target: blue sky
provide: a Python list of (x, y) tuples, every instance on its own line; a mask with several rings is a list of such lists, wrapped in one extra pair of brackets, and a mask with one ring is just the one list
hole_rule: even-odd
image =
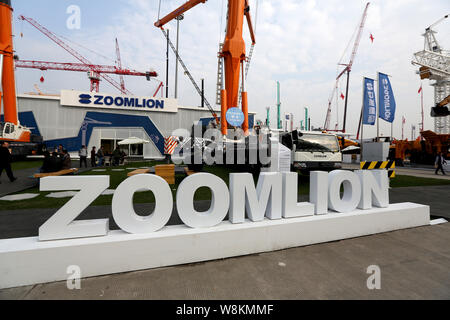
[[(265, 108), (270, 105), (272, 122), (275, 118), (276, 80), (281, 82), (283, 112), (293, 112), (297, 124), (303, 117), (305, 106), (309, 107), (313, 126), (322, 126), (325, 119), (327, 104), (337, 70), (337, 64), (360, 20), (366, 1), (360, 0), (258, 0), (257, 43), (247, 82), (250, 109), (257, 112), (260, 119), (265, 119)], [(72, 46), (94, 63), (103, 64), (114, 64), (115, 49), (114, 38), (119, 38), (124, 65), (143, 71), (153, 68), (165, 79), (165, 42), (161, 33), (153, 24), (157, 20), (159, 0), (90, 0), (51, 0), (34, 1), (24, 0), (13, 0), (16, 38), (15, 47), (21, 59), (76, 62), (75, 59), (28, 24), (17, 20), (18, 15), (30, 16), (52, 31), (101, 54), (97, 55), (76, 45)], [(401, 134), (401, 116), (407, 119), (406, 133), (409, 138), (410, 126), (420, 122), (420, 101), (417, 91), (421, 83), (411, 63), (412, 54), (424, 48), (421, 35), (426, 27), (450, 11), (450, 2), (446, 0), (373, 0), (371, 4), (365, 29), (351, 79), (348, 122), (350, 131), (356, 132), (361, 104), (362, 76), (375, 77), (378, 70), (390, 74), (398, 106), (394, 133), (399, 138)], [(196, 80), (206, 79), (207, 99), (214, 105), (218, 44), (223, 38), (225, 0), (210, 0), (188, 12), (181, 26), (180, 53)], [(89, 82), (85, 74), (55, 71), (17, 70), (18, 92), (33, 92), (33, 85), (38, 84), (43, 92), (57, 93), (62, 89), (88, 90)], [(188, 79), (181, 72), (179, 81), (180, 105), (199, 105), (199, 98)], [(154, 81), (149, 83), (142, 78), (126, 77), (127, 88), (135, 94), (151, 95), (158, 84)], [(67, 7), (74, 4), (81, 8), (81, 30), (70, 30), (66, 28)], [(433, 103), (433, 88), (424, 80), (426, 128), (433, 129), (433, 122), (429, 115), (429, 109)], [(438, 39), (450, 51), (450, 20), (436, 27)], [(162, 0), (161, 16), (182, 4), (185, 0)], [(174, 68), (174, 57), (171, 53), (169, 90), (173, 96)], [(333, 123), (344, 113), (341, 102), (338, 109), (333, 109)], [(100, 91), (116, 93), (116, 89), (102, 81)], [(382, 133), (389, 135), (391, 126), (382, 124)], [(250, 0), (254, 17), (256, 10), (256, 0)], [(171, 23), (169, 27), (174, 38), (175, 24)], [(370, 32), (376, 37), (373, 45), (369, 39)], [(365, 130), (370, 135), (375, 135), (375, 128)], [(40, 76), (45, 76), (45, 83), (39, 84)], [(248, 32), (244, 38), (249, 43)], [(339, 90), (344, 92), (344, 82)]]

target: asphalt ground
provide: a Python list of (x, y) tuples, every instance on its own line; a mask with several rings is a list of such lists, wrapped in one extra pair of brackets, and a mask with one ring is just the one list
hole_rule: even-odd
[[(22, 170), (12, 171), (17, 180), (13, 182), (10, 182), (4, 171), (0, 178), (0, 197), (20, 192), (38, 186), (39, 180), (34, 178), (33, 175), (39, 172), (39, 168), (31, 168)], [(81, 173), (93, 169), (89, 167), (87, 168), (79, 169), (79, 173)], [(79, 161), (73, 161), (73, 168), (79, 168)]]

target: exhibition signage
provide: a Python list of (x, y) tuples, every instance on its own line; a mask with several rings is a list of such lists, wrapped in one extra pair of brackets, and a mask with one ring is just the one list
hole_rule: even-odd
[(363, 124), (366, 125), (374, 125), (376, 120), (376, 102), (374, 84), (374, 80), (369, 78), (364, 78), (364, 95), (363, 116), (364, 114), (363, 120)]
[(226, 119), (228, 123), (232, 126), (236, 127), (240, 127), (244, 122), (245, 117), (243, 112), (238, 108), (234, 107), (229, 109), (226, 114)]
[(379, 117), (384, 120), (388, 122), (393, 123), (395, 116), (396, 108), (396, 104), (393, 92), (390, 81), (388, 75), (382, 73), (378, 73), (379, 83)]
[[(166, 226), (172, 214), (174, 201), (171, 188), (165, 180), (155, 175), (136, 175), (122, 182), (115, 191), (112, 202), (112, 216), (121, 231), (109, 231), (109, 219), (89, 220), (75, 220), (98, 197), (109, 187), (110, 176), (85, 176), (49, 177), (41, 179), (40, 191), (80, 190), (79, 192), (40, 227), (38, 238), (27, 238), (0, 240), (0, 288), (10, 287), (65, 280), (67, 266), (78, 265), (83, 272), (83, 277), (93, 276), (210, 260), (276, 250), (420, 226), (429, 224), (429, 207), (410, 203), (389, 205), (389, 183), (386, 170), (360, 171), (336, 171), (330, 172), (311, 172), (310, 201), (298, 203), (298, 174), (290, 172), (266, 172), (261, 174), (256, 186), (251, 173), (232, 173), (229, 177), (229, 186), (217, 176), (206, 173), (199, 173), (185, 178), (178, 187), (175, 200), (179, 216), (184, 225)], [(151, 191), (155, 199), (154, 210), (145, 217), (136, 214), (133, 204), (133, 194), (144, 189)], [(203, 187), (210, 188), (212, 196), (211, 206), (207, 212), (198, 212), (194, 207), (194, 196), (197, 190)]]
[(108, 109), (134, 111), (155, 112), (169, 112), (174, 113), (178, 112), (177, 99), (166, 99), (150, 97), (143, 97), (107, 94), (91, 92), (85, 92), (70, 90), (61, 90), (61, 105), (66, 106), (100, 109)]

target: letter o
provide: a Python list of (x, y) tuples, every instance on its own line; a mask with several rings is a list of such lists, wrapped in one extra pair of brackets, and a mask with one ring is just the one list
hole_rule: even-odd
[(114, 99), (111, 97), (108, 96), (104, 98), (104, 101), (105, 105), (111, 106), (114, 102)]
[(147, 100), (147, 107), (150, 108), (154, 108), (155, 106), (155, 101), (151, 99)]
[[(164, 227), (168, 222), (171, 216), (173, 207), (173, 199), (171, 189), (165, 180), (158, 176), (146, 174), (141, 174), (129, 178), (120, 184), (114, 194), (112, 202), (112, 212), (114, 220), (119, 227), (124, 231), (134, 234), (149, 233), (157, 231)], [(153, 192), (155, 197), (155, 210), (149, 215), (144, 217), (136, 214), (133, 203), (133, 196), (135, 192), (142, 189), (147, 189)]]
[(121, 97), (116, 97), (114, 101), (114, 104), (117, 106), (123, 106), (124, 104), (124, 99)]
[[(333, 210), (338, 212), (343, 213), (354, 211), (357, 207), (360, 201), (361, 195), (361, 184), (359, 178), (354, 172), (340, 170), (336, 170), (329, 174), (329, 193), (328, 191), (329, 208)], [(344, 194), (341, 199), (340, 192), (341, 185), (345, 186), (344, 187)]]
[[(216, 226), (224, 220), (228, 212), (230, 202), (229, 191), (227, 186), (223, 180), (214, 175), (206, 173), (199, 173), (188, 177), (182, 181), (178, 189), (176, 199), (178, 214), (183, 223), (192, 228), (204, 228)], [(193, 200), (196, 191), (202, 187), (208, 187), (212, 193), (211, 208), (206, 212), (199, 212), (194, 209)]]

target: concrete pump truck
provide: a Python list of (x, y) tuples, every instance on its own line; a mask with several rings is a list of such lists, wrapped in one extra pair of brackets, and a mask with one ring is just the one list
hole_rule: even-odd
[(0, 121), (0, 144), (4, 141), (10, 142), (13, 158), (22, 157), (37, 153), (42, 145), (42, 138), (32, 134), (30, 129), (20, 124), (18, 116), (14, 69), (14, 55), (12, 25), (12, 13), (11, 0), (0, 0), (0, 74), (1, 82), (0, 99), (2, 110)]

